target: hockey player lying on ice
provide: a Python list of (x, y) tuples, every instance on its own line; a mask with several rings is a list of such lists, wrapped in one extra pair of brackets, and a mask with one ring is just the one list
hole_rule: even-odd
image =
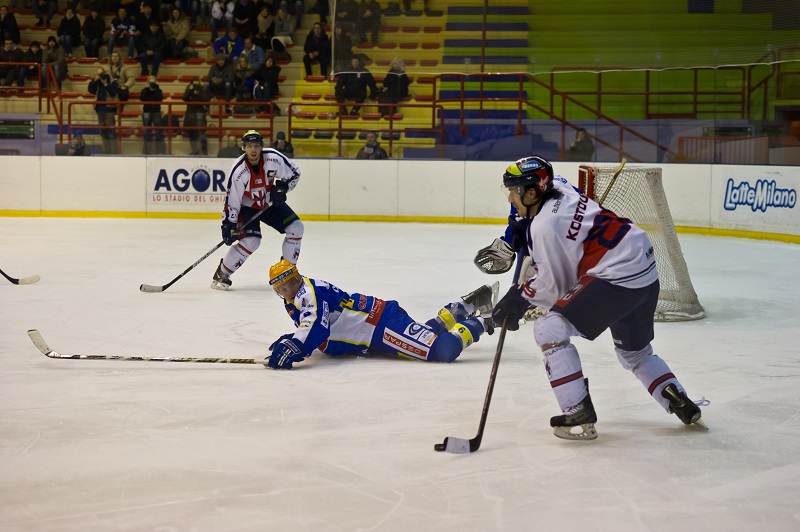
[(301, 276), (295, 264), (282, 260), (269, 269), (270, 285), (283, 300), (285, 308), (297, 327), (296, 332), (283, 335), (269, 347), (272, 352), (266, 365), (274, 369), (292, 369), (293, 364), (302, 361), (316, 349), (328, 355), (335, 356), (369, 351), (397, 355), (432, 362), (453, 362), (466, 347), (477, 341), (484, 332), (491, 334), (491, 310), (496, 299), (497, 287), (482, 286), (459, 301), (445, 305), (436, 317), (423, 324), (415, 322), (397, 302), (357, 293), (349, 294), (328, 282)]
[(675, 413), (684, 424), (702, 423), (700, 409), (687, 396), (682, 386), (665, 361), (654, 354), (651, 342), (654, 337), (654, 315), (659, 293), (659, 284), (652, 244), (644, 231), (629, 220), (616, 215), (580, 193), (560, 176), (554, 176), (551, 164), (541, 157), (533, 156), (518, 160), (507, 168), (503, 178), (509, 201), (527, 223), (521, 238), (527, 245), (536, 275), (513, 286), (494, 308), (493, 317), (496, 324), (507, 320), (509, 330), (516, 330), (520, 319), (533, 305), (551, 310), (533, 324), (534, 337), (544, 356), (544, 363), (550, 383), (563, 414), (551, 418), (550, 423), (556, 436), (566, 439), (595, 439), (597, 435), (594, 425), (597, 420), (578, 353), (570, 338), (578, 335), (594, 341), (606, 328), (610, 329), (619, 362), (636, 376), (651, 395), (667, 412)]

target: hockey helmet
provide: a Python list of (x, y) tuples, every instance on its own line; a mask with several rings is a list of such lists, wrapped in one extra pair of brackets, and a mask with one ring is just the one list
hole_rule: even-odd
[(293, 264), (283, 258), (281, 261), (270, 267), (269, 274), (269, 283), (278, 295), (285, 297), (279, 290), (284, 287), (289, 287), (289, 285), (293, 285), (295, 281), (302, 283), (302, 278), (299, 273), (295, 264)]
[(246, 143), (257, 143), (264, 147), (263, 137), (258, 131), (254, 130), (248, 130), (242, 137), (242, 150), (244, 151)]
[(552, 165), (546, 160), (539, 156), (530, 156), (518, 160), (514, 163), (508, 166), (503, 176), (503, 186), (507, 188), (512, 187), (521, 187), (520, 196), (531, 187), (536, 186), (540, 194), (548, 193), (553, 187), (553, 179), (554, 175)]

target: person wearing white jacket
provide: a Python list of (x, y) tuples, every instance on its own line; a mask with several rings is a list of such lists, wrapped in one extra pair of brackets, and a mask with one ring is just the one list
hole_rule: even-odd
[(220, 0), (215, 0), (212, 5), (211, 10), (211, 19), (210, 23), (211, 29), (211, 43), (215, 42), (218, 38), (218, 28), (223, 27), (225, 28), (224, 34), (228, 32), (232, 26), (233, 16), (233, 12), (236, 4), (232, 1), (225, 2)]

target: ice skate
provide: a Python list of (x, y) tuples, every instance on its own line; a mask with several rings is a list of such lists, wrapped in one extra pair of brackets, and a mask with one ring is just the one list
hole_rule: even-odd
[(695, 424), (708, 431), (708, 426), (702, 421), (700, 408), (690, 400), (684, 392), (680, 392), (674, 383), (669, 383), (660, 394), (665, 398), (669, 400), (669, 413), (674, 413), (684, 424), (689, 425)]
[(219, 290), (228, 290), (232, 284), (232, 282), (226, 274), (222, 272), (222, 265), (223, 259), (220, 259), (219, 265), (213, 276), (211, 288)]
[(497, 302), (499, 289), (499, 281), (491, 285), (484, 285), (461, 298), (465, 303), (474, 305), (475, 309), (470, 315), (470, 317), (476, 316), (489, 317), (493, 308)]
[[(587, 395), (580, 403), (572, 407), (567, 408), (562, 415), (552, 417), (550, 423), (554, 430), (554, 435), (562, 439), (575, 440), (592, 440), (597, 438), (597, 433), (594, 427), (597, 417), (587, 388)], [(580, 428), (581, 432), (572, 432), (576, 427)]]

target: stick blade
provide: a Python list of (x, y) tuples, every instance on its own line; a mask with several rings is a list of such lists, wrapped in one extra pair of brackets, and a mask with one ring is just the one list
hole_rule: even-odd
[(47, 355), (52, 352), (52, 351), (46, 343), (41, 334), (37, 329), (32, 329), (27, 331), (30, 338), (34, 344), (43, 354)]
[(19, 280), (18, 284), (23, 285), (33, 284), (39, 281), (42, 278), (38, 275), (34, 275), (32, 276), (20, 279)]
[(453, 454), (467, 454), (473, 451), (470, 439), (469, 440), (453, 437), (446, 437), (443, 443), (434, 445), (435, 452), (445, 452)]
[(141, 284), (143, 285), (140, 285), (140, 290), (141, 292), (150, 293), (156, 293), (165, 291), (163, 286), (157, 286), (145, 284)]

